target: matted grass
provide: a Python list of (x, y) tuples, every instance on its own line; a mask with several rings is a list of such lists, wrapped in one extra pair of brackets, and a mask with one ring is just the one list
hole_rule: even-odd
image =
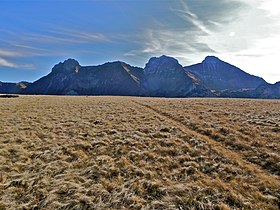
[(279, 177), (280, 145), (279, 135), (280, 117), (280, 100), (205, 99), (171, 99), (120, 97), (88, 97), (22, 96), (15, 99), (6, 98), (0, 101), (0, 209), (162, 209), (279, 209), (280, 201), (280, 181)]

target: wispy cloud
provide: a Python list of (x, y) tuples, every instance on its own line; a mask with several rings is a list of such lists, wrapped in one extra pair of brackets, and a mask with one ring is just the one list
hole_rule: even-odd
[[(255, 55), (260, 58), (260, 55), (267, 56), (272, 53), (270, 49), (276, 49), (271, 44), (277, 45), (278, 42), (273, 38), (273, 34), (279, 37), (279, 25), (280, 21), (274, 17), (278, 13), (278, 9), (271, 9), (276, 6), (277, 0), (221, 0), (205, 1), (183, 0), (178, 0), (170, 10), (181, 20), (186, 22), (179, 27), (175, 27), (170, 24), (162, 22), (160, 26), (155, 26), (148, 29), (142, 34), (142, 38), (136, 37), (139, 43), (138, 49), (133, 49), (125, 54), (127, 56), (147, 56), (167, 53), (181, 59), (181, 63), (188, 64), (199, 61), (205, 56), (211, 54), (228, 58), (230, 56), (235, 57), (240, 57), (240, 55)], [(264, 47), (269, 45), (268, 50)]]
[(23, 69), (30, 70), (35, 69), (35, 65), (31, 64), (20, 64), (13, 62), (10, 61), (4, 58), (1, 58), (0, 56), (0, 67), (5, 67), (12, 68)]
[[(198, 54), (212, 54), (217, 52), (207, 44), (209, 43), (203, 41), (202, 37), (209, 36), (212, 34), (210, 26), (215, 24), (215, 26), (220, 25), (220, 24), (213, 21), (211, 23), (200, 18), (200, 14), (193, 12), (187, 3), (187, 1), (180, 0), (178, 5), (175, 4), (170, 10), (173, 13), (180, 19), (186, 22), (179, 27), (173, 27), (172, 25), (168, 24), (162, 22), (151, 28), (145, 30), (142, 36), (135, 37), (139, 44), (138, 49), (134, 49), (126, 53), (125, 52), (125, 56), (145, 56), (147, 57), (156, 55), (167, 54), (171, 55), (175, 57), (180, 60), (183, 64), (189, 63), (194, 60), (192, 59), (198, 56)], [(206, 23), (208, 22), (208, 26)]]
[(0, 56), (9, 57), (16, 57), (21, 55), (17, 52), (9, 50), (4, 49), (0, 49)]
[(204, 22), (200, 20), (198, 15), (191, 11), (187, 3), (187, 1), (180, 0), (181, 5), (181, 9), (170, 9), (172, 10), (178, 15), (186, 21), (191, 23), (198, 28), (198, 29), (206, 34), (211, 34), (211, 32), (204, 23)]
[(19, 49), (9, 49), (11, 50), (4, 49), (0, 49), (0, 67), (18, 68), (25, 69), (33, 69), (36, 67), (32, 64), (28, 64), (24, 63), (23, 64), (21, 63), (15, 62), (16, 59), (20, 57), (25, 57), (26, 55), (27, 57), (26, 52), (18, 50)]
[(0, 58), (0, 66), (5, 67), (16, 68), (17, 66), (17, 65), (11, 62), (10, 62), (3, 58)]
[(108, 41), (110, 40), (108, 37), (101, 33), (88, 32), (80, 30), (62, 29), (56, 30), (50, 29), (52, 30), (48, 30), (43, 33), (26, 33), (22, 35), (22, 40), (24, 41), (28, 41), (44, 43), (57, 44), (57, 43), (62, 44), (79, 44), (83, 43), (102, 42)]
[(32, 33), (18, 32), (18, 33), (6, 31), (4, 32), (9, 35), (9, 39), (0, 41), (5, 48), (0, 48), (0, 66), (5, 67), (23, 69), (33, 69), (36, 67), (32, 64), (28, 63), (22, 63), (23, 60), (29, 60), (29, 58), (36, 56), (36, 57), (57, 56), (64, 56), (72, 53), (71, 49), (76, 49), (75, 52), (76, 53), (85, 51), (84, 46), (91, 44), (102, 42), (111, 42), (110, 38), (101, 33), (97, 33), (89, 31), (84, 30), (61, 28), (57, 29), (53, 27), (39, 33)]

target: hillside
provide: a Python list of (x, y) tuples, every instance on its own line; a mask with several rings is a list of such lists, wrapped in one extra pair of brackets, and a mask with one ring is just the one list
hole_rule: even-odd
[(279, 172), (280, 152), (279, 132), (280, 118), (279, 114), (280, 104), (279, 100), (204, 99), (170, 99), (126, 97), (111, 97), (23, 96), (16, 98), (0, 98), (0, 209), (10, 210), (15, 209), (168, 209), (205, 209), (209, 210), (224, 209), (273, 209), (278, 210), (280, 205), (280, 176)]

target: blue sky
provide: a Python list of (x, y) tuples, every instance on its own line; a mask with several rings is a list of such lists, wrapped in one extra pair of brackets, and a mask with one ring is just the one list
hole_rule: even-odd
[(1, 11), (0, 16), (1, 21), (0, 30), (0, 81), (33, 81), (50, 72), (53, 65), (68, 58), (75, 58), (83, 65), (94, 65), (103, 63), (108, 61), (121, 60), (136, 66), (143, 67), (150, 57), (165, 54), (177, 58), (182, 65), (188, 65), (200, 62), (208, 55), (215, 55), (222, 59), (235, 65), (252, 74), (262, 77), (269, 82), (273, 83), (280, 80), (280, 72), (277, 61), (280, 57), (280, 0), (274, 0), (124, 0), (17, 0), (0, 0)]

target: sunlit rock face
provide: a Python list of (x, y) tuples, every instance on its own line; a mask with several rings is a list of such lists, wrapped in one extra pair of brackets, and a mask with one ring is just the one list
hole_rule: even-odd
[(231, 90), (246, 89), (256, 89), (259, 85), (266, 84), (265, 80), (259, 77), (251, 75), (232, 65), (223, 61), (218, 58), (214, 56), (207, 56), (202, 63), (197, 64), (185, 67), (184, 68), (186, 71), (191, 73), (203, 82), (207, 88), (217, 90), (223, 90), (227, 89)]

